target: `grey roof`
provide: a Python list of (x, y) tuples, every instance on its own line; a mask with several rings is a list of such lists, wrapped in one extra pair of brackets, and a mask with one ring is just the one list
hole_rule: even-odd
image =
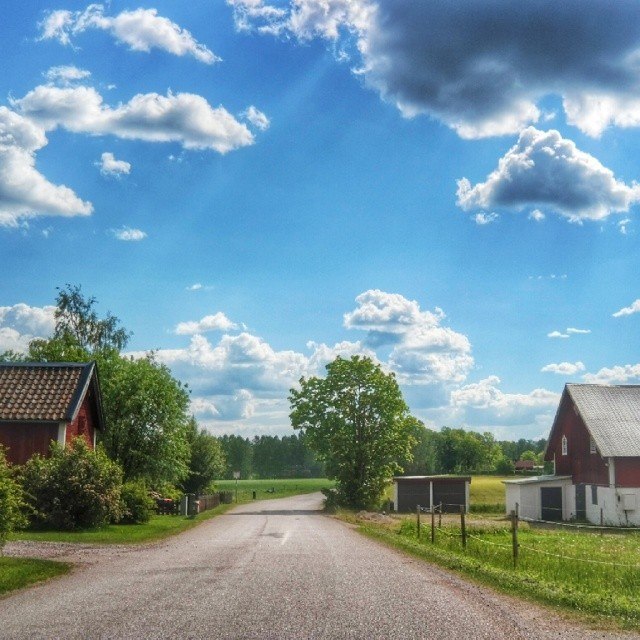
[(528, 484), (536, 484), (555, 481), (571, 480), (573, 476), (561, 475), (543, 475), (541, 476), (533, 476), (522, 478), (506, 479), (502, 480), (502, 483), (507, 484), (515, 484), (519, 485)]
[(594, 440), (600, 454), (604, 457), (640, 457), (640, 385), (624, 385), (614, 386), (590, 384), (567, 384), (566, 389)]

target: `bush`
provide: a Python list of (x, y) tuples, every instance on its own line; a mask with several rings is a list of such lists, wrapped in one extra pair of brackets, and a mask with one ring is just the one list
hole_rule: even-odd
[(149, 495), (146, 485), (140, 481), (126, 482), (122, 487), (121, 496), (121, 505), (122, 513), (121, 522), (127, 524), (138, 524), (147, 523), (150, 519), (156, 505), (154, 500)]
[(20, 478), (26, 499), (30, 524), (35, 527), (69, 530), (99, 527), (120, 519), (121, 511), (122, 470), (116, 463), (110, 460), (101, 448), (92, 451), (83, 438), (76, 438), (66, 449), (56, 443), (52, 444), (50, 458), (37, 455), (30, 459), (23, 468)]
[(0, 553), (10, 532), (23, 526), (26, 522), (22, 513), (23, 504), (21, 487), (15, 482), (12, 476), (11, 469), (7, 463), (3, 447), (0, 445)]

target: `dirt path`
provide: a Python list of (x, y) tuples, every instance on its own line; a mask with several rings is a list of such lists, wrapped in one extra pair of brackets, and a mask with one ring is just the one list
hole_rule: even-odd
[(359, 535), (349, 527), (320, 513), (321, 495), (317, 494), (244, 505), (169, 540), (143, 547), (73, 547), (43, 543), (14, 543), (6, 548), (11, 554), (32, 553), (81, 563), (72, 574), (0, 600), (0, 638), (264, 638), (268, 639), (373, 638), (501, 639), (560, 638), (583, 640), (639, 636), (588, 630), (572, 625), (541, 608), (505, 597), (468, 583), (440, 569), (405, 556)]

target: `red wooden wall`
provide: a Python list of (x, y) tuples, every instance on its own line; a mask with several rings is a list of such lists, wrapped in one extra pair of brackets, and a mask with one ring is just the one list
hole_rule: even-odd
[[(575, 409), (573, 402), (565, 391), (562, 398), (558, 413), (547, 451), (546, 460), (553, 460), (555, 454), (555, 471), (557, 475), (572, 475), (574, 484), (584, 483), (602, 485), (609, 485), (609, 479), (608, 468), (599, 453), (590, 453), (590, 435), (583, 421)], [(562, 455), (562, 435), (567, 437), (567, 455)]]
[(91, 448), (93, 448), (94, 436), (97, 423), (97, 416), (91, 390), (86, 395), (75, 419), (67, 425), (66, 436), (66, 442), (69, 443), (74, 438), (80, 436), (84, 437)]
[(0, 427), (0, 443), (7, 448), (7, 460), (14, 464), (24, 464), (30, 457), (36, 453), (48, 455), (51, 440), (57, 440), (58, 434), (58, 423), (15, 423), (1, 422)]

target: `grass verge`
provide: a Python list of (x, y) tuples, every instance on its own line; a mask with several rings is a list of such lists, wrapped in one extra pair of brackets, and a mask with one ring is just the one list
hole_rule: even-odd
[[(466, 551), (462, 549), (459, 529), (449, 523), (436, 533), (436, 544), (431, 544), (429, 526), (423, 528), (421, 538), (417, 539), (415, 523), (411, 518), (392, 525), (357, 521), (358, 529), (364, 534), (423, 559), (514, 596), (537, 601), (595, 625), (640, 630), (640, 556), (638, 549), (638, 534), (595, 534), (583, 532), (550, 531), (522, 528), (519, 533), (520, 552), (517, 570), (513, 568), (510, 531), (498, 521), (474, 527), (472, 522)], [(341, 514), (343, 518), (354, 521), (354, 517)]]
[(72, 568), (70, 564), (45, 560), (22, 558), (0, 557), (0, 595), (3, 595), (11, 591), (67, 573)]
[[(162, 539), (185, 531), (204, 521), (221, 514), (234, 507), (235, 503), (220, 506), (201, 513), (192, 518), (182, 516), (154, 515), (148, 524), (116, 524), (97, 529), (74, 531), (19, 531), (10, 535), (9, 540), (24, 540), (95, 544), (138, 544)], [(325, 479), (286, 480), (238, 480), (238, 504), (251, 502), (253, 498), (253, 491), (256, 491), (256, 499), (280, 498), (319, 491), (323, 487), (332, 486), (332, 482)], [(235, 491), (235, 480), (219, 482), (218, 490)]]

